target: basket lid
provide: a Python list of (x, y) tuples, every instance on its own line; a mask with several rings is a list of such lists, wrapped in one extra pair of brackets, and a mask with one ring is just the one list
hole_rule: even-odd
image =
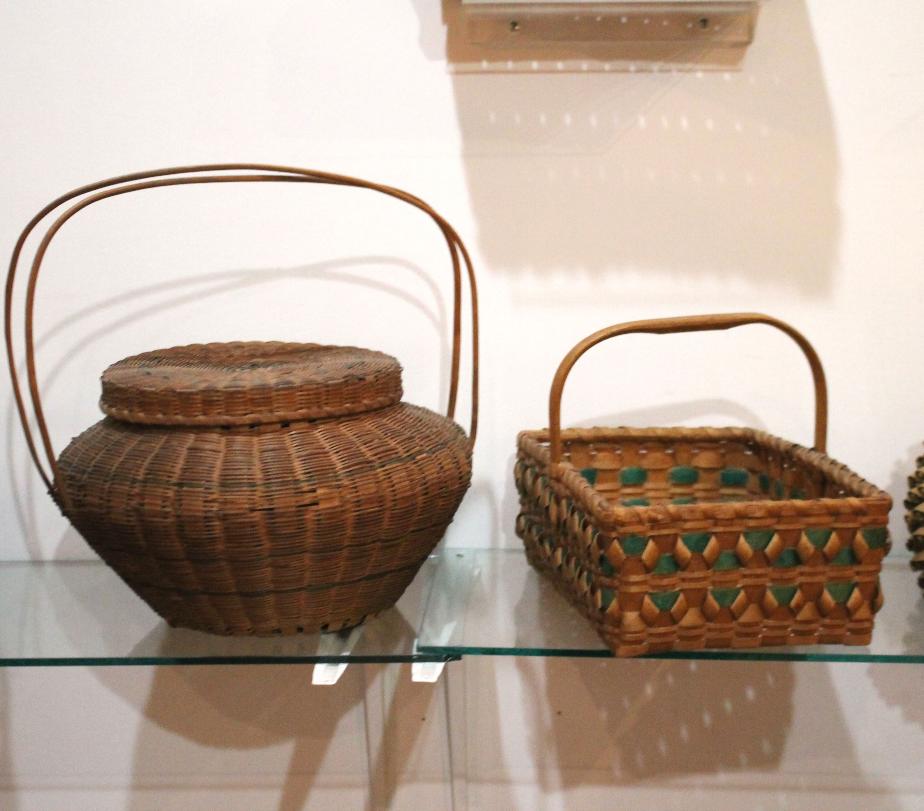
[(390, 355), (362, 348), (279, 342), (232, 342), (187, 345), (143, 353), (115, 362), (102, 375), (101, 409), (110, 417), (134, 423), (162, 425), (247, 425), (334, 417), (361, 413), (399, 403), (402, 395), (400, 363)]

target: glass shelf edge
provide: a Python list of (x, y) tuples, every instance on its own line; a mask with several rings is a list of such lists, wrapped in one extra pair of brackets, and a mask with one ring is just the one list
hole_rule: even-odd
[[(526, 563), (522, 550), (515, 547), (470, 548), (450, 546), (429, 561), (416, 582), (411, 597), (400, 620), (396, 632), (402, 644), (385, 646), (386, 652), (365, 643), (365, 652), (305, 652), (285, 654), (223, 652), (210, 655), (190, 655), (188, 650), (151, 654), (151, 645), (135, 654), (94, 649), (63, 656), (48, 642), (27, 646), (21, 657), (8, 647), (0, 657), (0, 667), (223, 666), (278, 664), (441, 664), (476, 656), (605, 659), (618, 658), (585, 631), (578, 633), (578, 614), (555, 594), (552, 586)], [(670, 651), (630, 658), (652, 660), (790, 662), (810, 662), (924, 665), (924, 602), (903, 556), (896, 555), (887, 560), (883, 574), (891, 579), (885, 606), (899, 605), (900, 630), (910, 634), (904, 644), (880, 645), (878, 651), (859, 646), (807, 646)], [(75, 608), (91, 613), (98, 600), (86, 600), (87, 609), (78, 597), (99, 593), (99, 585), (119, 592), (110, 602), (119, 611), (128, 611), (140, 627), (139, 634), (149, 631), (147, 611), (101, 562), (68, 562), (10, 564), (9, 569), (17, 583), (25, 572), (66, 575), (87, 588), (59, 591), (69, 599), (63, 605), (46, 599), (49, 627), (60, 635), (61, 616), (69, 617)], [(564, 621), (565, 632), (555, 638), (536, 638), (533, 646), (529, 633), (512, 638), (481, 624), (490, 619), (496, 629), (508, 628), (510, 620), (541, 616), (543, 607), (552, 626)], [(9, 630), (30, 632), (37, 617), (43, 605), (26, 587), (20, 595), (11, 592), (6, 602), (13, 608)], [(879, 636), (885, 631), (884, 614), (876, 618)], [(93, 622), (76, 623), (75, 628), (97, 629)], [(483, 610), (468, 615), (470, 607)], [(549, 648), (549, 641), (563, 643)], [(519, 584), (511, 595), (511, 583)]]
[[(417, 651), (429, 653), (451, 653), (461, 657), (496, 656), (589, 659), (637, 658), (645, 660), (795, 662), (810, 662), (924, 665), (924, 602), (910, 572), (903, 571), (908, 563), (901, 555), (892, 556), (883, 566), (883, 585), (888, 581), (886, 609), (877, 615), (873, 647), (840, 645), (806, 645), (675, 650), (632, 657), (616, 657), (595, 635), (577, 611), (558, 593), (551, 581), (529, 566), (521, 548), (510, 546), (499, 548), (453, 548), (454, 555), (444, 557), (430, 597), (439, 596), (444, 606), (428, 605), (424, 615), (427, 622), (418, 631)], [(447, 618), (452, 620), (452, 628), (444, 628)]]
[(421, 646), (420, 651), (428, 653), (442, 653), (462, 659), (473, 656), (596, 659), (619, 659), (625, 661), (677, 660), (696, 661), (729, 661), (798, 662), (880, 664), (924, 664), (924, 655), (897, 655), (893, 656), (873, 654), (828, 653), (818, 654), (807, 652), (792, 653), (777, 651), (756, 652), (752, 650), (730, 651), (721, 650), (675, 651), (631, 657), (617, 657), (609, 650), (552, 649), (481, 648), (453, 646), (440, 647), (434, 646)]
[(198, 657), (144, 657), (122, 658), (96, 657), (79, 658), (57, 657), (41, 657), (0, 659), (0, 668), (23, 667), (95, 667), (146, 666), (276, 665), (355, 664), (392, 664), (447, 663), (460, 660), (461, 656), (448, 652), (423, 652), (417, 655), (376, 656), (372, 655), (350, 656), (287, 657), (275, 656), (246, 657), (242, 656)]
[(347, 635), (337, 634), (231, 638), (167, 626), (101, 561), (53, 561), (0, 563), (0, 668), (25, 667), (216, 666), (260, 665), (443, 664), (459, 658), (443, 652), (421, 652), (416, 645), (416, 628), (439, 561), (433, 556), (422, 566), (418, 576), (396, 605)]

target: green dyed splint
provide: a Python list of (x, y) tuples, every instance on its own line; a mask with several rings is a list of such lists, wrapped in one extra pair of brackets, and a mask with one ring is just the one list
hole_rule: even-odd
[(647, 472), (644, 468), (635, 466), (636, 467), (628, 467), (623, 469), (620, 474), (620, 481), (622, 485), (629, 486), (638, 486), (644, 484), (647, 479)]
[(720, 476), (720, 482), (723, 487), (743, 487), (747, 485), (749, 478), (749, 473), (746, 469), (738, 468), (726, 468), (721, 471)]
[(680, 485), (691, 485), (697, 482), (699, 478), (699, 472), (696, 468), (689, 466), (676, 466), (671, 469), (669, 473), (670, 480), (673, 484)]
[(581, 469), (580, 472), (584, 479), (592, 486), (596, 484), (598, 473), (598, 469), (590, 467)]
[(648, 539), (646, 536), (634, 535), (629, 535), (618, 540), (621, 545), (625, 555), (640, 555), (644, 550), (647, 545)]
[(667, 592), (653, 592), (648, 595), (656, 607), (661, 611), (670, 611), (676, 603), (679, 597), (679, 592), (675, 591)]
[(681, 536), (683, 544), (692, 552), (702, 554), (713, 536), (709, 533), (704, 532), (702, 533), (686, 533)]

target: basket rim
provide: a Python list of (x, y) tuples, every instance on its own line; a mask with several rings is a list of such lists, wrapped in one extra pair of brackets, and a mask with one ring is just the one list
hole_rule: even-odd
[(670, 531), (674, 525), (717, 522), (744, 521), (751, 523), (779, 520), (807, 519), (806, 523), (831, 523), (831, 515), (854, 519), (865, 516), (879, 523), (887, 522), (893, 499), (887, 492), (869, 482), (825, 453), (786, 440), (761, 430), (745, 427), (679, 427), (644, 428), (614, 427), (573, 428), (561, 430), (562, 441), (611, 441), (625, 439), (665, 442), (673, 440), (713, 441), (732, 440), (753, 442), (778, 452), (789, 453), (807, 466), (822, 472), (850, 494), (839, 498), (791, 499), (732, 502), (708, 502), (684, 505), (625, 506), (614, 502), (591, 485), (573, 464), (566, 460), (551, 466), (548, 429), (520, 431), (517, 438), (517, 447), (521, 453), (533, 459), (557, 482), (600, 523), (625, 531), (634, 526), (641, 528), (656, 527), (661, 531)]

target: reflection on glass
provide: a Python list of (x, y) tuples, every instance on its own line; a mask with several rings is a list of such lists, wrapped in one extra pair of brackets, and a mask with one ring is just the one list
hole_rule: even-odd
[(443, 654), (421, 654), (416, 651), (416, 632), (437, 567), (436, 557), (428, 559), (397, 605), (349, 633), (276, 637), (229, 637), (170, 627), (154, 613), (102, 562), (7, 563), (0, 565), (0, 665), (241, 664), (274, 663), (447, 661)]
[[(557, 592), (553, 584), (530, 567), (521, 549), (453, 550), (443, 558), (424, 618), (418, 646), (422, 652), (461, 655), (553, 656), (606, 658), (612, 655), (581, 615)], [(881, 580), (886, 602), (877, 615), (872, 645), (865, 647), (829, 645), (748, 649), (724, 649), (669, 652), (648, 657), (662, 659), (821, 661), (924, 663), (924, 623), (915, 622), (920, 597), (904, 559), (885, 562)]]

